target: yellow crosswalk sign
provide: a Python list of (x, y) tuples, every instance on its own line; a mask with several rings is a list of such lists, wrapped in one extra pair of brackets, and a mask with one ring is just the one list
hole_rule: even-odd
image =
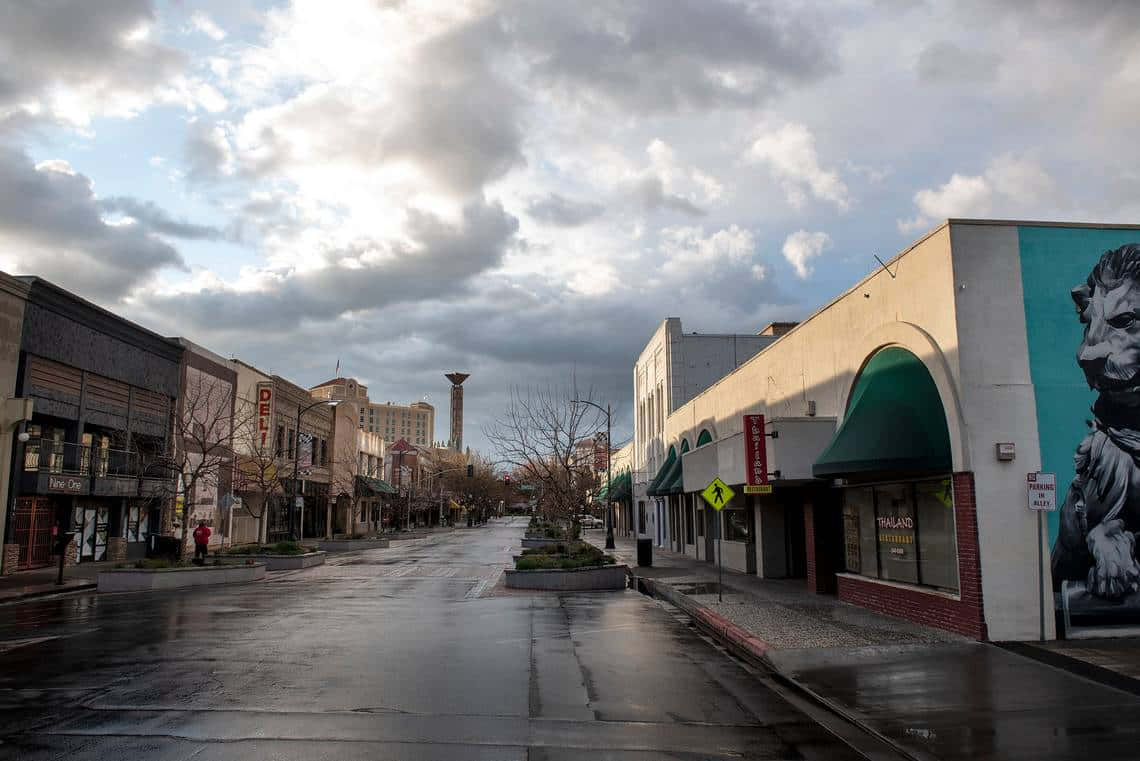
[(721, 510), (731, 500), (735, 493), (717, 475), (701, 493), (703, 498), (716, 510)]

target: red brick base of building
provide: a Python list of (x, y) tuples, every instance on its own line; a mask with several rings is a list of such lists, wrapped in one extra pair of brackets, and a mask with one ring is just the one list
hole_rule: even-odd
[(839, 599), (877, 612), (952, 631), (980, 640), (987, 640), (987, 628), (983, 611), (974, 481), (972, 472), (953, 473), (953, 485), (959, 576), (959, 593), (954, 597), (918, 587), (911, 588), (848, 575), (838, 576), (838, 595)]

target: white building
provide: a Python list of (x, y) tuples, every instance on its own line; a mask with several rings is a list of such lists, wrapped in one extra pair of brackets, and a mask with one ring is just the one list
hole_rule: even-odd
[(666, 454), (665, 431), (667, 417), (696, 395), (749, 359), (791, 327), (792, 323), (774, 323), (757, 334), (684, 334), (680, 318), (671, 317), (664, 320), (655, 332), (640, 355), (634, 368), (634, 438), (630, 461), (633, 484), (633, 515), (639, 535), (652, 537), (657, 545), (669, 542), (670, 527), (663, 500), (647, 498), (646, 491), (650, 479), (660, 468)]

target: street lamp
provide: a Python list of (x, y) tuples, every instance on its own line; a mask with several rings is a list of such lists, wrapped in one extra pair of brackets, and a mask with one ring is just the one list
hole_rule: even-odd
[[(289, 516), (290, 536), (295, 539), (297, 535), (294, 529), (294, 512), (296, 508), (300, 437), (300, 423), (302, 414), (319, 406), (325, 405), (335, 408), (339, 402), (338, 400), (319, 400), (303, 408), (298, 405), (294, 430), (293, 455), (294, 468), (290, 491)], [(303, 525), (299, 529), (303, 536)]]
[(611, 410), (609, 404), (604, 408), (593, 402), (586, 400), (571, 400), (571, 404), (583, 404), (591, 406), (605, 413), (607, 422), (606, 461), (607, 491), (605, 509), (605, 522), (606, 530), (605, 549), (615, 549), (612, 515), (609, 490), (612, 486), (612, 478), (611, 474), (612, 462)]

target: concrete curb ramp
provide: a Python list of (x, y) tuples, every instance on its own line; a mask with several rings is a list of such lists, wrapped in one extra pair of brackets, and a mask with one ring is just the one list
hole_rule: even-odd
[(342, 540), (321, 540), (316, 543), (319, 549), (323, 551), (338, 552), (374, 549), (381, 549), (389, 547), (389, 539), (358, 539), (356, 540), (344, 539)]
[(507, 588), (558, 591), (619, 590), (626, 589), (629, 570), (627, 565), (611, 565), (569, 569), (539, 569), (523, 570), (507, 569), (504, 574)]
[(160, 590), (219, 584), (242, 583), (264, 579), (267, 567), (263, 562), (250, 565), (230, 565), (161, 569), (120, 569), (98, 573), (98, 593), (106, 593)]
[(296, 570), (326, 564), (327, 551), (319, 551), (295, 555), (266, 554), (229, 556), (223, 558), (222, 562), (237, 565), (242, 564), (246, 559), (265, 564), (267, 571), (290, 570)]

